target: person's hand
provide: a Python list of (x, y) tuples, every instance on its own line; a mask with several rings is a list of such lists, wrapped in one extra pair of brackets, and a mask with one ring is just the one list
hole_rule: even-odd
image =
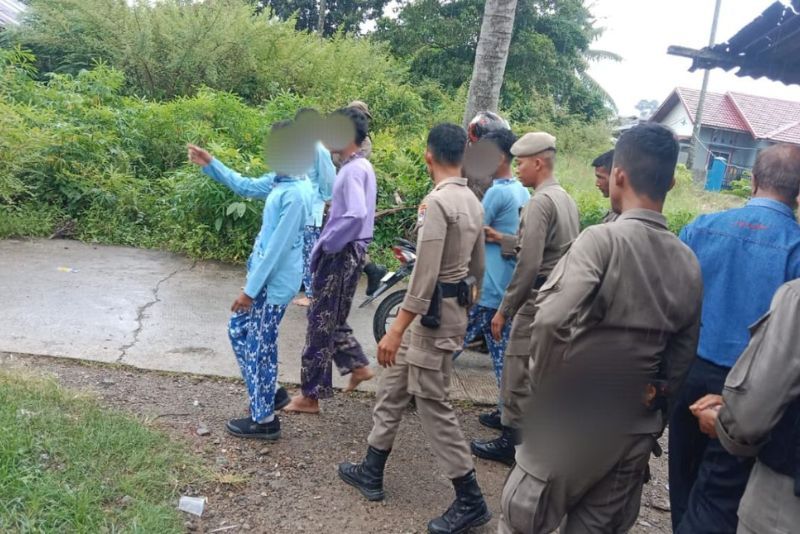
[(492, 335), (495, 341), (500, 341), (502, 337), (502, 333), (506, 323), (506, 319), (502, 312), (498, 311), (492, 319), (491, 323), (491, 327)]
[(484, 227), (485, 236), (485, 240), (490, 243), (497, 243), (501, 242), (502, 238), (502, 234), (496, 230), (489, 226)]
[(698, 400), (689, 407), (690, 410), (695, 417), (699, 417), (699, 414), (704, 411), (711, 408), (718, 408), (724, 404), (722, 396), (713, 394), (708, 394)]
[(253, 303), (253, 299), (243, 292), (242, 292), (232, 304), (231, 311), (235, 313), (243, 313), (249, 311)]
[(695, 414), (698, 420), (700, 431), (713, 439), (717, 439), (716, 427), (716, 423), (718, 416), (719, 410), (721, 406), (719, 405), (713, 407), (707, 408)]
[(395, 364), (396, 356), (401, 344), (402, 339), (402, 335), (394, 330), (390, 329), (381, 340), (378, 345), (378, 352), (377, 357), (379, 365), (383, 367), (390, 367)]
[(198, 146), (191, 144), (187, 144), (188, 158), (190, 162), (199, 166), (204, 167), (211, 163), (213, 158), (209, 152), (205, 150)]

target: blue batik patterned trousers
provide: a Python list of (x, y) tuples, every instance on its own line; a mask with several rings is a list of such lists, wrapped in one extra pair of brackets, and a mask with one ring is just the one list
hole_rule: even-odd
[(310, 267), (310, 263), (312, 252), (321, 232), (321, 227), (313, 226), (305, 226), (304, 234), (303, 257), (304, 264), (303, 279), (303, 285), (305, 289), (305, 294), (308, 299), (313, 298), (313, 285), (312, 274)]
[(251, 418), (256, 422), (266, 422), (272, 419), (274, 412), (274, 401), (278, 372), (278, 328), (286, 309), (286, 305), (267, 305), (266, 288), (257, 296), (248, 312), (234, 314), (229, 321), (229, 338), (247, 388), (250, 401)]
[[(500, 341), (496, 341), (493, 336), (491, 330), (491, 321), (498, 310), (478, 305), (475, 305), (470, 309), (467, 329), (465, 337), (464, 346), (476, 340), (481, 334), (487, 343), (492, 361), (497, 384), (499, 389), (502, 375), (505, 349), (510, 335), (512, 321), (506, 321)], [(461, 350), (454, 355), (454, 358), (461, 354)], [(501, 408), (500, 401), (497, 406)]]

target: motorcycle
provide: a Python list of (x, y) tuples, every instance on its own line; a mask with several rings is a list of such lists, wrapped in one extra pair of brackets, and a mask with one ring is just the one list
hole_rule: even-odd
[[(402, 264), (397, 271), (387, 273), (382, 279), (379, 287), (374, 293), (361, 303), (359, 308), (363, 308), (373, 302), (401, 281), (411, 275), (416, 261), (416, 245), (404, 239), (397, 239), (396, 245), (392, 247), (395, 258)], [(388, 327), (397, 316), (406, 293), (406, 289), (400, 289), (386, 296), (377, 308), (373, 318), (373, 332), (376, 342), (380, 342), (386, 332)]]

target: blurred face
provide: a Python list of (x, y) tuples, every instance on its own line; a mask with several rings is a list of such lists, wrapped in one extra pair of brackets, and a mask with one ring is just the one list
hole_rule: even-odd
[(605, 198), (609, 198), (609, 184), (610, 172), (603, 167), (595, 167), (596, 186), (601, 192)]

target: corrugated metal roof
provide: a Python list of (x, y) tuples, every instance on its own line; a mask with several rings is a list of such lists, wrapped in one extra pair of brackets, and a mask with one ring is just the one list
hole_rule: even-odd
[[(773, 141), (800, 144), (800, 101), (790, 101), (739, 93), (721, 93), (707, 92), (703, 111), (702, 124), (709, 127), (748, 132), (756, 139), (764, 139)], [(651, 120), (659, 122), (679, 103), (685, 107), (691, 120), (695, 119), (700, 91), (687, 88), (676, 88), (654, 114)]]
[(785, 4), (779, 1), (774, 2), (759, 16), (724, 43), (699, 50), (693, 50), (680, 47), (670, 47), (669, 53), (694, 58), (690, 70), (720, 68), (727, 71), (738, 69), (735, 75), (756, 78), (764, 77), (789, 84), (800, 84), (800, 0), (792, 0), (790, 4)]
[(6, 26), (19, 24), (19, 21), (26, 7), (25, 5), (15, 0), (0, 0), (0, 26)]

